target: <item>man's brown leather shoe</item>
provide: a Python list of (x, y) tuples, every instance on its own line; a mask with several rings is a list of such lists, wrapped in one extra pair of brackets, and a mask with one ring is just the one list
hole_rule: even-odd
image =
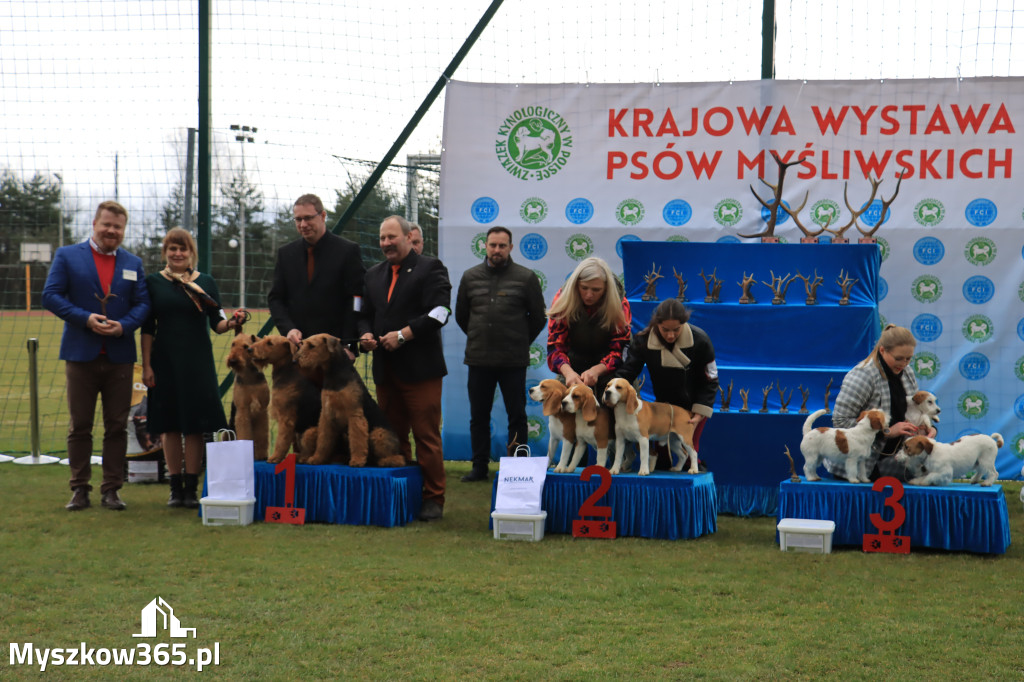
[(120, 511), (125, 509), (126, 507), (125, 503), (121, 500), (116, 490), (112, 490), (103, 494), (101, 504), (105, 508)]
[(78, 511), (90, 507), (89, 492), (87, 487), (82, 486), (74, 489), (73, 495), (70, 501), (65, 505), (65, 509), (69, 511)]
[(423, 502), (420, 513), (417, 517), (419, 521), (429, 522), (430, 521), (443, 519), (443, 507), (436, 502), (431, 500), (428, 500)]

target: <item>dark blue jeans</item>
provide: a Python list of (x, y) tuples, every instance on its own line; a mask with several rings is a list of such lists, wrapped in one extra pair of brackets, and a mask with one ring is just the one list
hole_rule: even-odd
[(526, 444), (528, 435), (526, 411), (526, 367), (490, 367), (468, 366), (467, 388), (470, 405), (470, 428), (473, 469), (486, 469), (491, 459), (491, 438), (490, 419), (496, 387), (500, 389), (508, 419), (508, 443)]

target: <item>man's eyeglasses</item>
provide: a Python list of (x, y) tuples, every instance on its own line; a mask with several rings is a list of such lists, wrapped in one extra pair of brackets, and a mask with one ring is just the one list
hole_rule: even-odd
[(305, 222), (312, 223), (321, 215), (317, 213), (312, 215), (302, 216), (295, 216), (294, 220), (297, 225), (300, 225)]

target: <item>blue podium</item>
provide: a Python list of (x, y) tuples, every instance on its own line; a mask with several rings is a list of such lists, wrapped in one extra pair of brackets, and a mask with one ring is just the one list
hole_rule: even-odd
[[(718, 507), (713, 473), (693, 474), (658, 471), (644, 477), (631, 473), (612, 476), (611, 487), (603, 498), (593, 501), (597, 507), (611, 507), (611, 520), (617, 523), (617, 535), (621, 537), (639, 537), (674, 540), (695, 538), (716, 532)], [(546, 533), (572, 534), (573, 521), (579, 519), (578, 510), (600, 485), (600, 477), (594, 476), (584, 483), (580, 478), (583, 469), (579, 468), (573, 473), (559, 474), (548, 471), (542, 494), (541, 506), (547, 513), (545, 528)], [(491, 509), (493, 512), (497, 487), (497, 476), (492, 487)]]
[[(1011, 541), (1006, 500), (1001, 485), (983, 487), (966, 484), (955, 484), (948, 486), (916, 486), (904, 484), (904, 497), (899, 502), (906, 510), (906, 520), (893, 534), (911, 537), (911, 549), (923, 547), (955, 551), (997, 554), (1005, 553)], [(801, 477), (800, 483), (785, 481), (780, 484), (778, 518), (794, 518), (832, 520), (836, 524), (832, 545), (853, 545), (861, 547), (864, 534), (873, 534), (878, 531), (870, 521), (870, 515), (877, 512), (884, 520), (893, 519), (893, 510), (885, 507), (885, 501), (893, 490), (874, 491), (871, 484), (853, 484), (845, 481), (827, 480), (808, 482)]]
[[(360, 525), (373, 525), (386, 527), (401, 526), (415, 519), (422, 505), (422, 475), (418, 466), (387, 468), (355, 468), (343, 465), (296, 465), (294, 506), (306, 509), (306, 522)], [(284, 507), (286, 473), (275, 474), (275, 465), (264, 462), (255, 462), (255, 496), (254, 519), (264, 520), (266, 507)]]

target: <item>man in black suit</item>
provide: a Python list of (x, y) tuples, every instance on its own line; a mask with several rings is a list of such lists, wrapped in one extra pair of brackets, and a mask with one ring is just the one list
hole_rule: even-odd
[(326, 230), (326, 212), (322, 202), (315, 194), (305, 194), (297, 199), (293, 207), (294, 220), (301, 238), (282, 246), (278, 251), (272, 287), (268, 299), (271, 316), (280, 333), (296, 345), (304, 338), (317, 333), (329, 333), (355, 348), (356, 318), (360, 303), (365, 272), (359, 245)]
[(445, 497), (445, 476), (440, 428), (442, 380), (447, 373), (442, 347), (440, 331), (450, 316), (451, 285), (446, 267), (437, 259), (418, 254), (413, 250), (409, 222), (401, 216), (389, 216), (380, 226), (380, 244), (385, 260), (366, 271), (363, 303), (358, 322), (361, 349), (373, 352), (373, 372), (378, 402), (398, 434), (406, 461), (412, 462), (409, 435), (411, 429), (416, 447), (416, 459), (423, 472), (423, 506), (418, 518), (423, 521), (442, 519)]

